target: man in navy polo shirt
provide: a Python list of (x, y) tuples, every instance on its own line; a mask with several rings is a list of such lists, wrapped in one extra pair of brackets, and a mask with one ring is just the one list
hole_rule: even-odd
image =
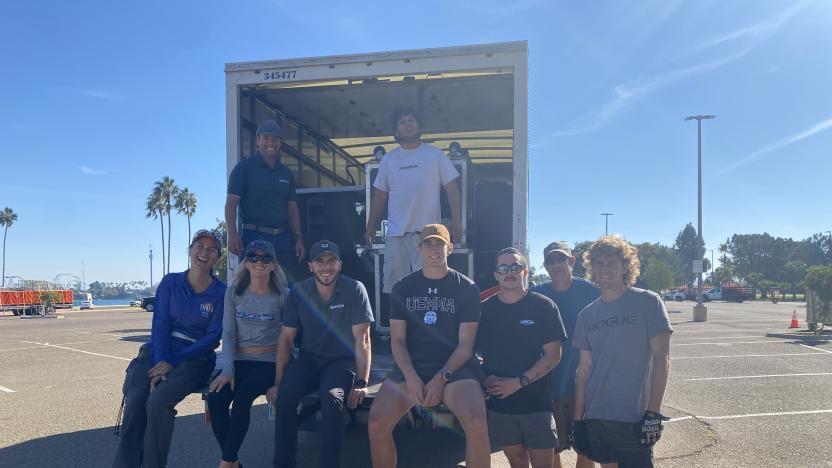
[[(256, 239), (262, 239), (271, 243), (275, 248), (278, 260), (291, 282), (296, 279), (298, 261), (305, 255), (305, 248), (303, 243), (299, 210), (296, 199), (294, 176), (290, 169), (279, 161), (279, 154), (282, 141), (280, 127), (274, 120), (266, 119), (260, 123), (256, 131), (257, 152), (238, 163), (229, 175), (225, 213), (225, 217), (228, 233), (228, 247), (230, 252), (238, 256), (242, 253), (242, 246)], [(242, 231), (238, 232), (237, 215), (238, 206), (240, 210)]]
[[(296, 458), (298, 421), (297, 406), (305, 395), (315, 390), (319, 392), (323, 420), (321, 426), (322, 445), (320, 467), (325, 468), (338, 467), (343, 429), (343, 412), (346, 407), (353, 409), (363, 401), (369, 377), (371, 353), (370, 340), (370, 325), (373, 321), (368, 295), (362, 283), (340, 274), (341, 267), (340, 250), (333, 241), (321, 240), (311, 246), (309, 268), (314, 276), (297, 283), (290, 293), (283, 314), (282, 330), (279, 338), (274, 386), (267, 393), (268, 402), (277, 406), (274, 467), (296, 467)], [(300, 348), (300, 356), (289, 365), (292, 343)]]

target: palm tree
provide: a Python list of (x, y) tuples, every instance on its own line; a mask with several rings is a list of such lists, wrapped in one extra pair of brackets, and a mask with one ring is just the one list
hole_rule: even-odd
[(160, 196), (164, 213), (167, 215), (168, 225), (167, 271), (170, 272), (171, 244), (171, 219), (170, 215), (173, 206), (173, 202), (179, 190), (173, 179), (165, 175), (163, 178), (155, 183), (154, 191), (158, 191)]
[(185, 188), (177, 193), (175, 201), (175, 207), (178, 213), (186, 215), (188, 223), (188, 237), (189, 243), (191, 238), (191, 225), (190, 221), (195, 212), (197, 205), (197, 201), (193, 192), (190, 192), (188, 188)]
[(165, 271), (165, 255), (164, 232), (164, 224), (162, 216), (163, 211), (160, 194), (154, 189), (150, 195), (146, 198), (146, 218), (160, 219), (160, 223), (162, 242), (162, 274), (164, 277)]
[(0, 286), (5, 286), (5, 262), (6, 240), (7, 232), (9, 227), (11, 227), (18, 218), (18, 216), (10, 207), (5, 207), (3, 211), (0, 214), (0, 225), (4, 226), (3, 249), (2, 272), (2, 276), (0, 280)]

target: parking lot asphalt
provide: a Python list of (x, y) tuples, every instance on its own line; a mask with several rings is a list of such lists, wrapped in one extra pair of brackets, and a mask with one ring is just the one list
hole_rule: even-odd
[[(720, 466), (832, 466), (832, 455), (826, 446), (832, 426), (832, 343), (797, 341), (786, 338), (765, 338), (766, 332), (787, 332), (793, 308), (801, 318), (806, 313), (801, 304), (749, 302), (741, 304), (710, 302), (708, 322), (692, 322), (692, 302), (667, 302), (674, 331), (672, 342), (672, 369), (663, 411), (673, 418), (656, 448), (657, 467)], [(151, 314), (135, 308), (102, 308), (89, 311), (62, 312), (60, 319), (24, 319), (0, 316), (0, 466), (62, 467), (77, 466), (109, 466), (118, 441), (112, 431), (121, 397), (121, 386), (125, 368), (141, 344), (149, 339)], [(217, 466), (220, 452), (205, 421), (200, 396), (192, 395), (180, 404), (169, 463), (170, 467)], [(459, 431), (397, 429), (400, 467), (463, 466), (464, 442)], [(273, 422), (268, 420), (264, 398), (255, 401), (251, 426), (239, 457), (247, 467), (270, 466), (273, 448)], [(369, 467), (369, 449), (364, 425), (348, 429), (342, 459), (346, 467)], [(316, 433), (300, 433), (299, 466), (315, 468), (320, 447)], [(503, 454), (492, 454), (493, 467), (509, 467)], [(574, 453), (565, 452), (566, 466), (574, 465)]]

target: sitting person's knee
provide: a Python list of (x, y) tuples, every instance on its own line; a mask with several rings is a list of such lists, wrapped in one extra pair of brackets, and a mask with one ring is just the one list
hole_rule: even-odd
[(473, 434), (487, 435), (488, 428), (486, 415), (484, 411), (479, 411), (473, 408), (465, 408), (467, 409), (456, 416), (459, 420), (465, 431), (468, 436), (475, 435)]
[(162, 396), (161, 392), (151, 392), (146, 401), (145, 404), (148, 416), (150, 416), (154, 414), (168, 409), (172, 409), (175, 405), (175, 403), (172, 403)]
[(386, 414), (382, 411), (374, 410), (376, 408), (372, 407), (371, 408), (368, 420), (368, 430), (370, 438), (372, 438), (386, 434), (392, 431), (397, 421), (393, 421), (392, 415)]
[(330, 389), (327, 393), (328, 397), (331, 401), (340, 402), (344, 401), (345, 394), (345, 390), (340, 387)]

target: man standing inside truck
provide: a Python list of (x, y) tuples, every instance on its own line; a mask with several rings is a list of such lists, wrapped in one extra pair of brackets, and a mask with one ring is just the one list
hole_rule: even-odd
[(440, 189), (445, 189), (451, 212), (450, 229), (453, 241), (461, 242), (461, 200), (458, 182), (459, 172), (439, 148), (421, 141), (421, 127), (415, 110), (405, 108), (395, 112), (391, 120), (394, 136), (400, 146), (384, 156), (381, 160), (375, 180), (367, 227), (364, 235), (366, 245), (370, 247), (378, 223), (386, 207), (388, 212), (383, 269), (383, 292), (389, 293), (396, 281), (422, 267), (418, 246), (420, 242), (419, 232), (424, 225), (441, 223)]
[[(318, 390), (322, 413), (320, 468), (338, 467), (343, 429), (343, 413), (346, 408), (353, 409), (363, 401), (370, 373), (371, 356), (370, 327), (373, 317), (365, 287), (362, 283), (340, 274), (342, 264), (340, 250), (334, 242), (322, 239), (311, 246), (309, 267), (313, 277), (297, 283), (290, 293), (282, 318), (282, 329), (278, 343), (275, 385), (267, 391), (267, 400), (277, 408), (274, 467), (279, 468), (294, 468), (296, 464), (298, 421), (297, 407), (304, 396), (314, 390)], [(290, 363), (293, 343), (300, 348), (300, 355)]]
[[(270, 242), (275, 248), (278, 260), (291, 283), (297, 280), (298, 263), (305, 254), (298, 204), (296, 200), (294, 176), (289, 168), (278, 160), (282, 141), (280, 126), (273, 120), (267, 119), (261, 122), (256, 131), (257, 152), (238, 163), (229, 176), (225, 209), (225, 218), (228, 234), (228, 250), (238, 256), (242, 254), (242, 246), (258, 238)], [(238, 232), (237, 215), (238, 207), (240, 208), (242, 232)]]
[(391, 345), (395, 366), (383, 383), (371, 407), (368, 428), (373, 467), (378, 468), (392, 468), (396, 466), (397, 454), (392, 432), (399, 421), (414, 405), (433, 407), (442, 402), (457, 417), (465, 434), (467, 467), (479, 468), (490, 466), (490, 454), (484, 397), (475, 371), (469, 367), (480, 318), (479, 290), (472, 280), (448, 267), (447, 259), (452, 247), (450, 235), (446, 227), (440, 224), (431, 224), (421, 228), (421, 241), (418, 246), (424, 267), (403, 278), (394, 286), (391, 298), (390, 329)]
[[(563, 344), (563, 350), (560, 362), (551, 374), (551, 385), (552, 403), (560, 445), (556, 458), (560, 458), (559, 453), (570, 448), (568, 437), (574, 412), (575, 388), (575, 377), (579, 359), (579, 351), (573, 347), (571, 341), (578, 315), (582, 310), (600, 296), (600, 290), (586, 279), (573, 277), (572, 272), (576, 259), (571, 249), (564, 241), (554, 241), (543, 249), (544, 266), (551, 280), (535, 287), (531, 290), (550, 298), (557, 306), (568, 336)], [(575, 468), (591, 468), (595, 463), (579, 452)]]
[(660, 412), (669, 374), (670, 362), (669, 351), (672, 328), (662, 299), (654, 293), (632, 287), (639, 275), (639, 262), (636, 248), (623, 239), (615, 236), (604, 236), (591, 246), (584, 261), (586, 269), (601, 290), (601, 298), (592, 303), (579, 314), (572, 343), (581, 351), (576, 378), (575, 409), (572, 431), (572, 445), (577, 451), (602, 464), (616, 464), (622, 468), (653, 468), (653, 446), (660, 438), (666, 418)]

